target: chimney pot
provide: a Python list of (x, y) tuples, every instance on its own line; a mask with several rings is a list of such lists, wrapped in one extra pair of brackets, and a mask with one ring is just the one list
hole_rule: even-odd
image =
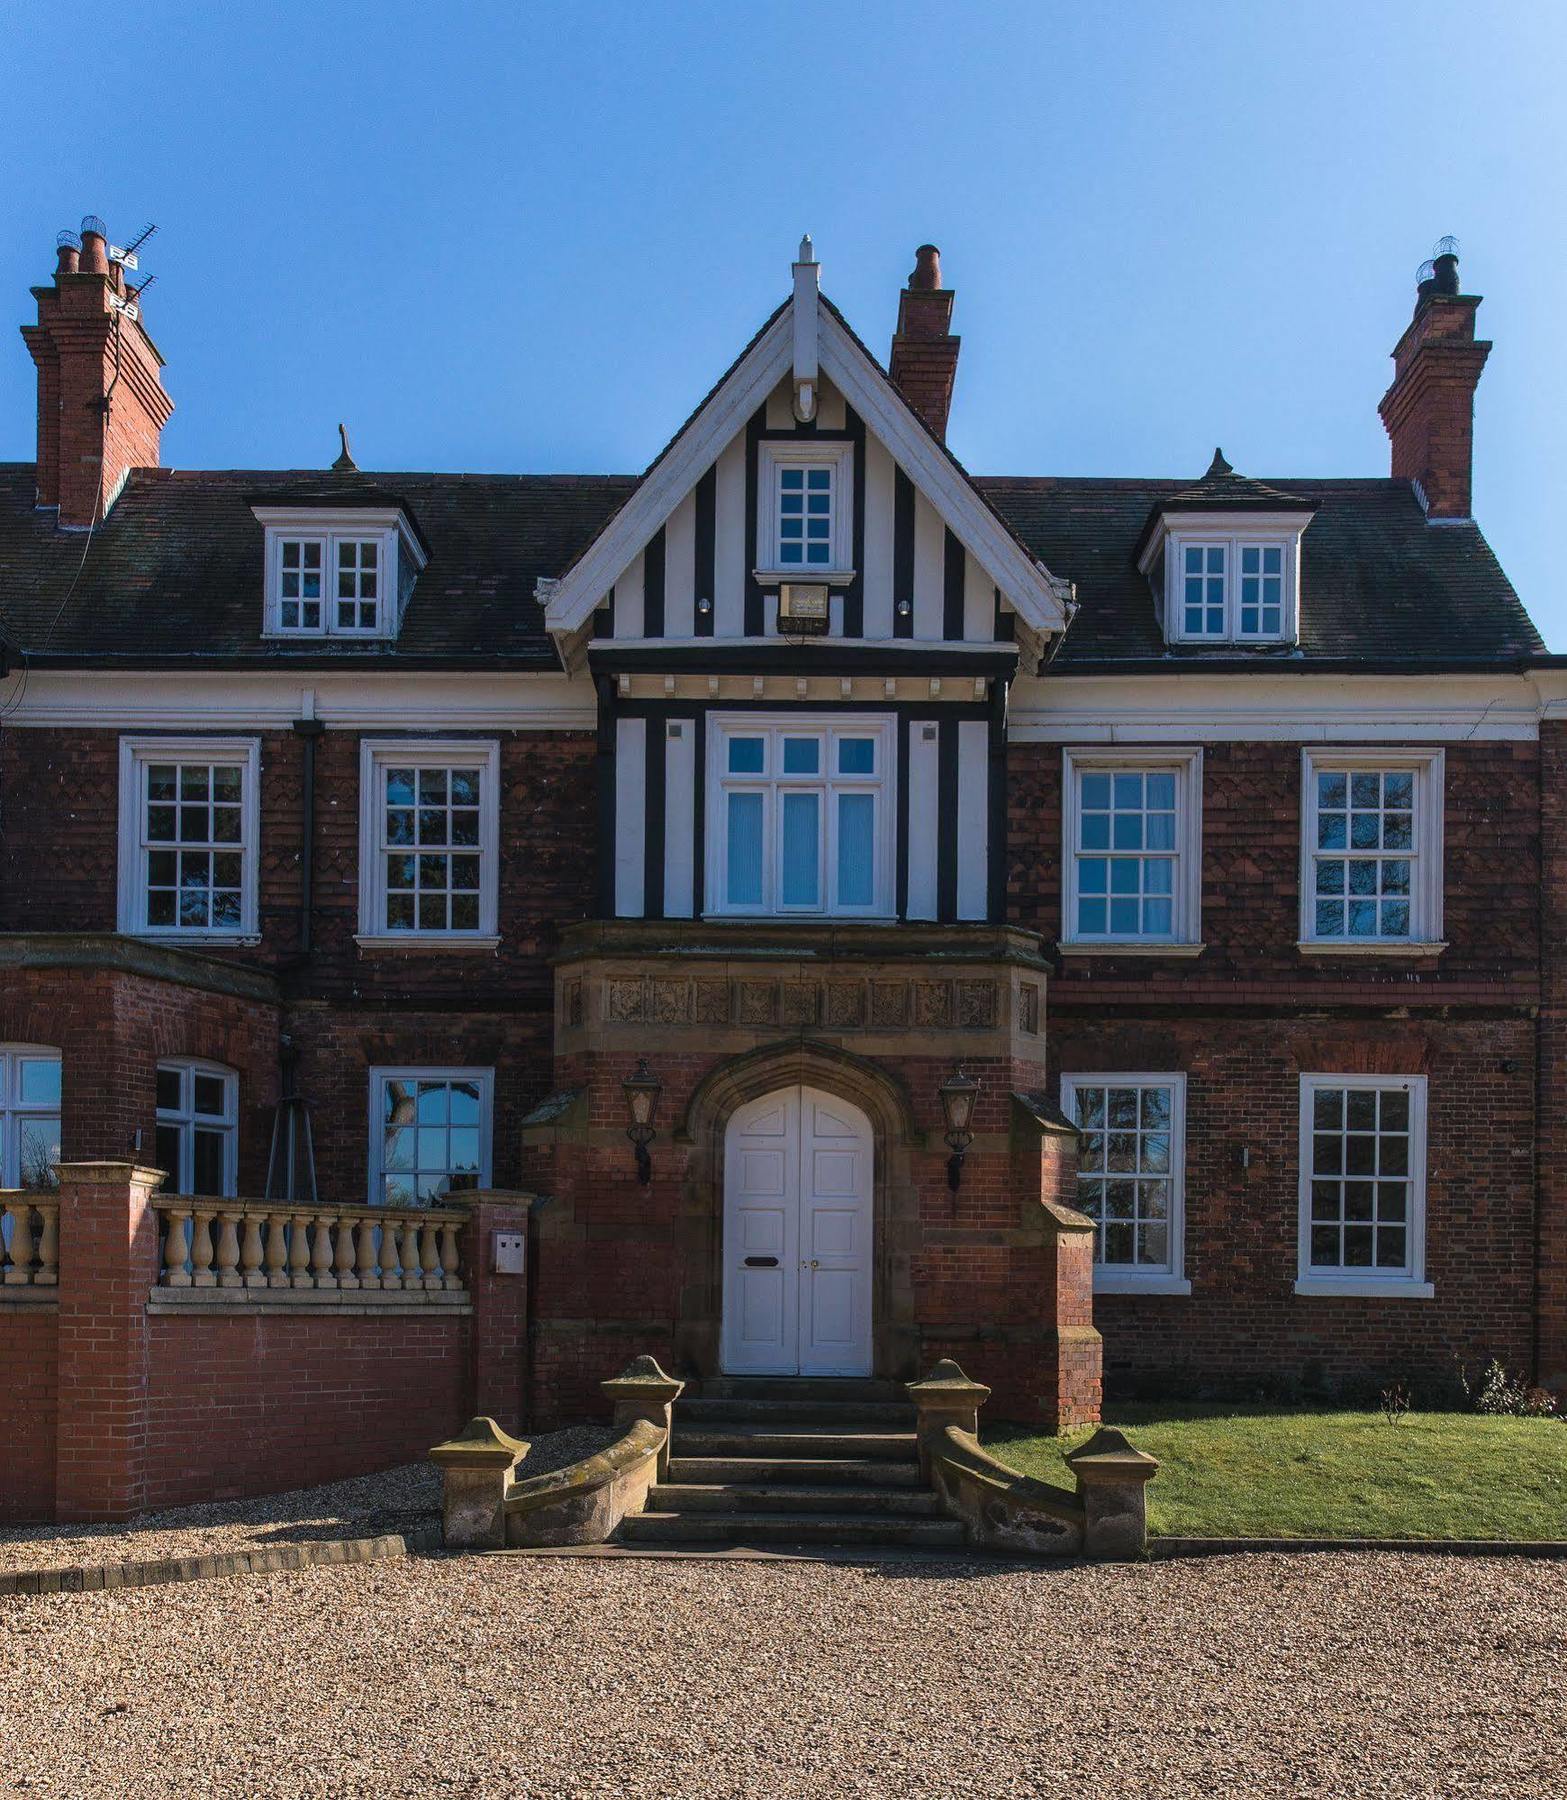
[(63, 231), (56, 235), (57, 259), (56, 274), (77, 272), (80, 256), (80, 239), (75, 232)]
[(83, 272), (105, 274), (109, 272), (107, 253), (107, 228), (102, 219), (94, 215), (86, 215), (81, 222), (81, 256), (80, 265)]
[(942, 288), (942, 278), (939, 248), (932, 244), (923, 244), (916, 249), (916, 265), (908, 280), (908, 287), (913, 290), (934, 290)]

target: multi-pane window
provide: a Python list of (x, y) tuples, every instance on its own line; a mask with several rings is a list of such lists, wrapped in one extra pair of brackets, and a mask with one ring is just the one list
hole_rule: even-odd
[(41, 1190), (56, 1185), (56, 1166), (60, 1159), (61, 1089), (61, 1057), (57, 1050), (27, 1045), (0, 1046), (0, 1188)]
[(278, 626), (285, 631), (318, 632), (322, 626), (322, 592), (325, 543), (318, 539), (281, 539), (278, 546)]
[(1182, 550), (1182, 591), (1185, 634), (1190, 637), (1223, 636), (1226, 632), (1226, 546), (1221, 544), (1205, 545), (1188, 544)]
[(1434, 939), (1440, 922), (1440, 753), (1390, 754), (1371, 751), (1362, 756), (1337, 757), (1306, 752), (1303, 941), (1395, 946)]
[(338, 630), (346, 632), (375, 632), (379, 623), (380, 567), (380, 540), (339, 538), (335, 540), (336, 568), (335, 622)]
[(1278, 637), (1282, 634), (1284, 614), (1284, 548), (1280, 545), (1260, 545), (1242, 544), (1240, 551), (1240, 582), (1238, 634), (1242, 637)]
[(1063, 935), (1068, 942), (1188, 943), (1195, 940), (1198, 887), (1198, 831), (1200, 756), (1186, 751), (1170, 762), (1145, 761), (1123, 753), (1066, 752), (1066, 847), (1068, 860)]
[(832, 523), (834, 467), (830, 465), (785, 465), (778, 470), (778, 543), (779, 565), (783, 568), (804, 567), (829, 568), (832, 561)]
[(1063, 1102), (1080, 1129), (1077, 1205), (1095, 1224), (1094, 1259), (1101, 1286), (1116, 1286), (1115, 1277), (1128, 1277), (1126, 1284), (1180, 1276), (1182, 1253), (1182, 1178), (1185, 1079), (1178, 1075), (1083, 1075), (1063, 1077)]
[(1422, 1078), (1308, 1076), (1302, 1079), (1302, 1233), (1301, 1278), (1420, 1281), (1423, 1271), (1425, 1083)]
[(206, 1196), (232, 1196), (236, 1191), (237, 1141), (237, 1079), (233, 1071), (197, 1061), (160, 1061), (156, 1071), (156, 1165), (165, 1171), (167, 1192)]
[(122, 740), (120, 929), (132, 932), (234, 936), (255, 932), (254, 886), (257, 755), (255, 741), (147, 739)]
[(371, 797), (370, 816), (361, 831), (368, 852), (361, 917), (361, 934), (377, 937), (421, 935), (455, 938), (487, 936), (494, 933), (496, 877), (496, 753), (493, 744), (432, 744), (411, 739), (401, 744), (366, 745), (366, 787)]
[(877, 914), (890, 911), (890, 729), (885, 721), (864, 721), (827, 727), (738, 720), (715, 723), (709, 910), (734, 913)]
[(372, 1202), (404, 1207), (440, 1204), (447, 1195), (484, 1187), (489, 1183), (493, 1072), (487, 1069), (377, 1069), (371, 1076), (372, 1134)]

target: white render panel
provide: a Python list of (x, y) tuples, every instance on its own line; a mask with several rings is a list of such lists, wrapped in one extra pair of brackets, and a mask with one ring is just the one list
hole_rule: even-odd
[(977, 559), (965, 550), (964, 613), (963, 635), (966, 641), (992, 642), (995, 634), (995, 591), (994, 584)]
[(695, 490), (687, 494), (670, 515), (665, 532), (665, 611), (664, 636), (681, 641), (695, 636), (694, 614), (695, 552)]
[(824, 379), (819, 382), (817, 421), (819, 429), (836, 431), (846, 429), (846, 406), (843, 395), (829, 382)]
[(863, 609), (864, 635), (869, 640), (888, 640), (894, 636), (894, 513), (895, 463), (879, 440), (867, 434), (865, 445), (865, 492)]
[(715, 526), (716, 549), (713, 575), (716, 583), (714, 635), (723, 639), (744, 636), (746, 509), (746, 439), (743, 433), (734, 438), (716, 461)]
[(939, 728), (935, 721), (910, 720), (907, 765), (908, 795), (907, 918), (914, 920), (935, 920), (938, 910), (937, 852), (939, 828)]
[(771, 390), (766, 403), (766, 424), (769, 430), (792, 430), (796, 423), (793, 412), (793, 400), (790, 381), (786, 380)]
[[(668, 918), (686, 918), (694, 916), (694, 876), (695, 720), (672, 720), (664, 726), (665, 781), (664, 912)], [(667, 735), (672, 727), (679, 727), (679, 737)]]
[(957, 916), (966, 920), (983, 920), (987, 913), (988, 889), (988, 794), (989, 726), (985, 720), (962, 720), (958, 727), (958, 780), (956, 832), (957, 838)]
[(646, 719), (624, 718), (617, 720), (616, 765), (615, 892), (616, 916), (641, 917), (645, 911), (644, 888), (646, 797)]
[(913, 633), (915, 640), (941, 640), (944, 635), (944, 586), (945, 526), (941, 516), (917, 488), (915, 494)]
[(644, 555), (640, 551), (632, 562), (616, 581), (614, 589), (613, 614), (613, 634), (615, 638), (641, 638), (644, 633)]

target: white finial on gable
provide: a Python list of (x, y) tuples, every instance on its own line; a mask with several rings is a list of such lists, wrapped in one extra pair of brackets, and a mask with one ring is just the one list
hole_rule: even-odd
[(819, 269), (810, 235), (806, 234), (801, 240), (798, 259), (793, 266), (793, 409), (797, 419), (806, 423), (815, 417), (818, 397), (818, 325)]

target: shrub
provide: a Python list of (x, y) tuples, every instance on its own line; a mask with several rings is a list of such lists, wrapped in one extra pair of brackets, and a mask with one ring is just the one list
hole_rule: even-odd
[(1466, 1367), (1460, 1364), (1458, 1374), (1459, 1382), (1467, 1399), (1475, 1411), (1483, 1414), (1522, 1417), (1563, 1417), (1558, 1411), (1556, 1399), (1548, 1390), (1530, 1383), (1520, 1376), (1514, 1376), (1498, 1358), (1492, 1357), (1478, 1377), (1472, 1381)]

